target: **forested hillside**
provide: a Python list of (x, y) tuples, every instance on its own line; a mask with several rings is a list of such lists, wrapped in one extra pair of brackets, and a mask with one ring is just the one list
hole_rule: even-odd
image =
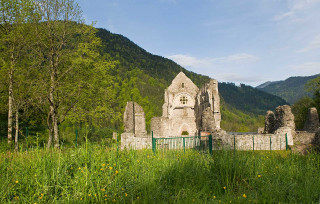
[[(117, 34), (113, 34), (104, 29), (97, 29), (96, 38), (90, 35), (91, 29), (70, 22), (70, 32), (75, 30), (76, 26), (88, 33), (87, 41), (92, 43), (74, 45), (75, 52), (65, 47), (66, 51), (61, 50), (58, 56), (62, 56), (66, 64), (61, 64), (57, 73), (61, 75), (55, 95), (58, 100), (56, 113), (59, 113), (56, 118), (58, 126), (63, 135), (74, 134), (75, 127), (81, 128), (88, 126), (91, 131), (91, 137), (109, 135), (113, 131), (119, 131), (123, 130), (122, 118), (127, 101), (133, 100), (139, 103), (145, 110), (147, 128), (149, 128), (151, 117), (162, 115), (163, 95), (165, 90), (177, 74), (182, 70), (199, 88), (208, 81), (209, 77), (188, 71), (171, 60), (151, 54), (138, 46), (125, 37)], [(263, 114), (269, 109), (273, 110), (276, 106), (286, 104), (280, 98), (245, 85), (239, 87), (232, 83), (219, 83), (219, 89), (221, 96), (222, 128), (228, 131), (255, 131), (258, 127), (263, 125)], [(31, 68), (16, 71), (17, 80), (13, 84), (20, 93), (19, 98), (20, 108), (18, 108), (20, 128), (33, 127), (43, 130), (51, 126), (51, 116), (52, 112), (48, 112), (51, 105), (49, 98), (49, 82), (45, 82), (49, 73), (33, 67), (46, 65), (48, 58), (43, 57), (43, 53), (35, 53), (31, 56), (38, 57)], [(1, 137), (5, 138), (7, 133), (8, 97), (8, 83), (6, 75), (8, 67), (4, 62), (2, 72), (0, 107), (0, 131)], [(23, 50), (26, 56), (33, 52), (27, 45)], [(26, 57), (24, 67), (34, 59)], [(30, 41), (36, 45), (37, 41), (30, 36)], [(38, 24), (39, 29), (46, 25)], [(27, 80), (23, 80), (26, 76), (31, 77)], [(20, 134), (25, 134), (23, 129)], [(21, 87), (32, 87), (27, 89)], [(63, 53), (67, 53), (64, 57)]]
[(312, 95), (313, 94), (307, 92), (304, 87), (307, 82), (319, 76), (319, 74), (317, 75), (303, 77), (301, 76), (291, 77), (283, 81), (267, 82), (256, 87), (257, 88), (261, 90), (280, 97), (286, 100), (288, 103), (293, 104), (300, 99), (304, 97), (311, 97)]
[[(147, 97), (151, 104), (147, 105), (141, 104), (147, 111), (147, 125), (152, 116), (157, 115), (161, 115), (161, 107), (163, 103), (163, 96), (164, 90), (181, 70), (199, 87), (209, 80), (209, 77), (197, 74), (186, 70), (171, 60), (158, 56), (150, 54), (135, 44), (125, 37), (110, 32), (104, 29), (99, 29), (98, 35), (102, 40), (103, 49), (102, 50), (103, 55), (108, 59), (119, 61), (116, 71), (116, 75), (122, 83), (127, 83), (138, 88), (142, 97)], [(277, 106), (287, 104), (284, 100), (276, 96), (258, 90), (249, 86), (243, 85), (239, 87), (232, 83), (219, 83), (219, 90), (221, 95), (225, 102), (225, 106), (222, 110), (222, 115), (227, 115), (230, 117), (225, 117), (226, 121), (223, 122), (223, 128), (234, 131), (245, 129), (251, 131), (257, 127), (258, 123), (261, 125), (261, 118), (257, 119), (259, 114), (264, 114), (266, 110), (272, 110)], [(242, 114), (231, 114), (231, 112), (237, 112)], [(228, 123), (233, 123), (232, 128)], [(133, 81), (131, 77), (137, 77)], [(256, 120), (254, 126), (252, 120)], [(252, 118), (250, 122), (247, 118)]]

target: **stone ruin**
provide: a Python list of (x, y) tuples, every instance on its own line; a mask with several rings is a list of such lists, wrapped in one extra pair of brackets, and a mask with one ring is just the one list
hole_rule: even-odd
[(130, 147), (134, 149), (150, 148), (151, 147), (151, 143), (149, 142), (150, 138), (147, 134), (145, 120), (145, 114), (142, 107), (136, 102), (128, 101), (125, 109), (123, 123), (124, 121), (124, 133), (121, 134), (121, 146), (122, 148), (126, 147)]
[(311, 107), (310, 109), (309, 107), (303, 130), (299, 131), (296, 131), (296, 136), (295, 134), (294, 141), (295, 145), (293, 149), (294, 151), (299, 152), (303, 154), (307, 154), (310, 150), (315, 148), (315, 149), (319, 151), (320, 149), (320, 125), (318, 113), (316, 108), (315, 107)]
[[(212, 79), (200, 89), (182, 72), (180, 72), (165, 91), (164, 96), (163, 113), (161, 117), (153, 117), (151, 121), (151, 130), (156, 137), (175, 137), (185, 135), (198, 135), (202, 131), (212, 132), (221, 130), (220, 125), (221, 118), (220, 107), (220, 98), (218, 90), (218, 84), (217, 80)], [(124, 114), (124, 132), (121, 136), (122, 147), (131, 147), (137, 149), (145, 148), (151, 145), (151, 135), (147, 135), (145, 128), (145, 119), (142, 107), (136, 103), (128, 102)]]
[(281, 134), (286, 133), (289, 137), (289, 145), (291, 145), (293, 151), (299, 152), (305, 155), (309, 151), (312, 146), (320, 146), (320, 124), (318, 115), (316, 107), (309, 108), (307, 115), (306, 121), (304, 125), (304, 130), (300, 131), (295, 130), (294, 115), (292, 114), (290, 106), (284, 105), (285, 106), (280, 106), (276, 108), (275, 113), (271, 111), (267, 111), (265, 118), (265, 125), (264, 134)]
[[(221, 120), (220, 105), (220, 99), (217, 80), (212, 79), (199, 89), (184, 73), (180, 72), (165, 91), (164, 96), (163, 112), (161, 117), (154, 117), (151, 121), (151, 129), (155, 137), (177, 137), (187, 135), (213, 134), (213, 139), (214, 149), (225, 148), (234, 148), (240, 150), (282, 150), (286, 149), (286, 141), (293, 149), (301, 144), (305, 147), (315, 144), (320, 144), (320, 123), (316, 108), (309, 108), (308, 116), (304, 127), (304, 131), (295, 131), (294, 115), (292, 114), (290, 106), (286, 105), (277, 107), (274, 112), (268, 110), (265, 119), (265, 127), (259, 129), (259, 133), (228, 133), (221, 129), (220, 124)], [(127, 102), (124, 114), (124, 133), (121, 134), (121, 148), (128, 148), (138, 149), (147, 148), (151, 148), (152, 144), (151, 139), (151, 134), (147, 134), (145, 120), (145, 115), (141, 106), (135, 102)]]
[(211, 79), (208, 83), (203, 86), (199, 91), (196, 98), (195, 111), (196, 119), (196, 123), (198, 131), (212, 132), (219, 131), (221, 130), (220, 125), (221, 120), (220, 105), (220, 98), (218, 90), (218, 84), (217, 80), (213, 79)]
[(286, 105), (282, 105), (284, 106), (280, 106), (275, 109), (275, 113), (271, 111), (267, 111), (267, 113), (265, 117), (265, 128), (264, 133), (267, 134), (287, 134), (288, 142), (289, 145), (293, 145), (293, 137), (295, 134), (295, 127), (294, 116), (292, 113), (290, 106)]
[(319, 118), (317, 110), (315, 107), (312, 107), (308, 109), (307, 118), (305, 122), (303, 130), (307, 131), (308, 132), (316, 132), (317, 130), (320, 126)]
[(147, 134), (145, 120), (145, 114), (142, 107), (137, 103), (135, 102), (129, 101), (126, 106), (124, 114), (124, 131), (127, 133), (132, 133), (136, 136), (144, 136)]
[(218, 90), (218, 84), (217, 80), (212, 79), (200, 89), (181, 71), (175, 78), (170, 86), (165, 91), (164, 98), (165, 103), (163, 105), (163, 113), (161, 117), (154, 117), (151, 121), (151, 129), (155, 136), (164, 137), (188, 135), (198, 135), (200, 131), (216, 131), (220, 130), (220, 123), (221, 119), (220, 108), (220, 98)]

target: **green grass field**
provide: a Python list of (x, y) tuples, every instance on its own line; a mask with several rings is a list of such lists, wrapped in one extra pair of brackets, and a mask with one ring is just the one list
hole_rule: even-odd
[(292, 154), (288, 151), (259, 152), (243, 151), (214, 151), (212, 155), (191, 150), (160, 153), (154, 154), (151, 150), (135, 151), (121, 151), (114, 145), (110, 147), (100, 144), (87, 143), (75, 148), (63, 148), (59, 150), (49, 150), (41, 148), (32, 149), (15, 153), (3, 150), (0, 155), (0, 203), (114, 203), (235, 203), (318, 203), (320, 195), (320, 155), (313, 153), (304, 156)]

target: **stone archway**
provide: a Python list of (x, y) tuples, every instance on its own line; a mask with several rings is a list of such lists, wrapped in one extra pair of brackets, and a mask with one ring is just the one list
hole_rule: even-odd
[(186, 136), (191, 134), (191, 128), (189, 124), (185, 123), (180, 126), (178, 134), (181, 136)]

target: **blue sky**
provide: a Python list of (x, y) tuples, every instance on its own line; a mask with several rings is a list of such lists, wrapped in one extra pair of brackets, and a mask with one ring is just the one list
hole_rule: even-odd
[(77, 0), (83, 11), (83, 16), (87, 24), (96, 21), (95, 27), (100, 27), (125, 36), (149, 52), (169, 58), (187, 69), (197, 73), (207, 75), (220, 81), (235, 82), (236, 84), (243, 83), (255, 86), (267, 81), (283, 80), (291, 76), (306, 76), (320, 73), (320, 0), (178, 0)]

